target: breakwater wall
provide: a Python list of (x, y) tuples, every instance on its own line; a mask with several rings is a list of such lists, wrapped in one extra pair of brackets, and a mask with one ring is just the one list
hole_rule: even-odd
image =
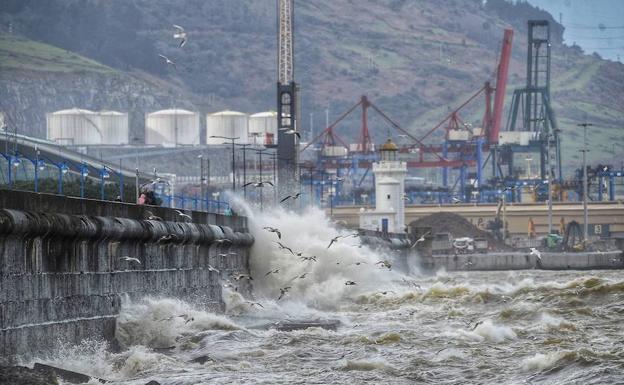
[(542, 252), (539, 258), (526, 252), (508, 252), (480, 254), (438, 255), (423, 257), (414, 256), (422, 268), (432, 271), (443, 269), (450, 271), (465, 271), (478, 270), (487, 271), (540, 269), (545, 270), (580, 270), (603, 269), (624, 269), (624, 258), (622, 251), (618, 251), (596, 252)]
[[(165, 296), (178, 297), (216, 311), (223, 309), (220, 277), (235, 272), (248, 272), (249, 252), (254, 238), (247, 232), (247, 218), (189, 211), (190, 219), (182, 217), (174, 210), (158, 207), (71, 198), (56, 195), (0, 190), (0, 363), (11, 363), (17, 357), (50, 351), (60, 342), (77, 343), (86, 338), (109, 340), (114, 345), (115, 325), (123, 297), (134, 298)], [(124, 257), (137, 258), (138, 262)], [(157, 216), (163, 219), (147, 218)]]

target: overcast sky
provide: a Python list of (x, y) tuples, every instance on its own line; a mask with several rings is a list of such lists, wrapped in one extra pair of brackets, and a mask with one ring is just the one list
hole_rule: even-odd
[(575, 43), (582, 47), (586, 53), (596, 52), (606, 59), (624, 61), (624, 0), (527, 0), (532, 4), (548, 11), (556, 20), (560, 20), (565, 28), (564, 39), (567, 44)]

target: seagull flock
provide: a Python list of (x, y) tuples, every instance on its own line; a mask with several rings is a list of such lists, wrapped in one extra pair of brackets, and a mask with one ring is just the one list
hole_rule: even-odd
[[(295, 250), (282, 242), (282, 233), (279, 228), (272, 226), (266, 226), (262, 228), (267, 232), (276, 234), (278, 240), (273, 242), (279, 250), (290, 254), (294, 257), (298, 257), (301, 262), (313, 263), (318, 261), (317, 256), (313, 255), (304, 255), (304, 252)], [(294, 277), (286, 281), (287, 285), (283, 287), (279, 288), (279, 294), (277, 298), (278, 301), (287, 296), (292, 287), (289, 283), (299, 279), (306, 279), (310, 273), (307, 271), (298, 274)], [(344, 235), (337, 235), (329, 240), (328, 249), (344, 239), (359, 237), (358, 232)], [(374, 264), (380, 268), (391, 270), (392, 264), (385, 259)], [(280, 275), (280, 267), (274, 267), (265, 273), (263, 277), (276, 276)], [(281, 202), (291, 199), (298, 199), (301, 193), (285, 197)], [(359, 266), (368, 264), (364, 261), (356, 261), (347, 266)], [(344, 283), (345, 286), (355, 286), (358, 282), (351, 280), (346, 280)], [(383, 296), (395, 292), (388, 290), (380, 292)], [(363, 247), (360, 244), (350, 246)], [(338, 266), (341, 263), (337, 262)]]

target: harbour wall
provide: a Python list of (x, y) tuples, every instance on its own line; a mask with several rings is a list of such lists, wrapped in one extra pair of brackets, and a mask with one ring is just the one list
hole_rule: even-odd
[(433, 271), (444, 269), (448, 271), (487, 271), (539, 269), (546, 270), (581, 270), (604, 269), (624, 269), (624, 258), (620, 250), (604, 252), (542, 252), (539, 258), (526, 252), (513, 252), (478, 254), (437, 255), (422, 257), (414, 255), (412, 256), (423, 269)]
[[(235, 272), (249, 272), (249, 252), (254, 240), (248, 230), (246, 217), (186, 211), (193, 218), (184, 220), (176, 211), (168, 208), (64, 197), (56, 195), (0, 190), (0, 363), (12, 363), (17, 358), (51, 351), (60, 343), (77, 343), (86, 338), (108, 340), (114, 348), (115, 326), (123, 298), (135, 299), (164, 296), (180, 298), (215, 311), (223, 309), (220, 276)], [(161, 217), (163, 221), (146, 219), (151, 215)], [(124, 257), (138, 258), (139, 262), (124, 260)], [(250, 291), (248, 284), (240, 290)]]
[(583, 252), (541, 252), (539, 257), (528, 252), (520, 251), (456, 254), (431, 254), (430, 245), (427, 240), (416, 247), (412, 247), (413, 243), (407, 233), (385, 233), (369, 230), (359, 229), (358, 233), (362, 243), (373, 249), (385, 250), (389, 260), (394, 268), (408, 273), (425, 272), (433, 272), (443, 269), (447, 271), (490, 271), (539, 269), (546, 270), (580, 270), (603, 269), (624, 269), (624, 255), (623, 250)]

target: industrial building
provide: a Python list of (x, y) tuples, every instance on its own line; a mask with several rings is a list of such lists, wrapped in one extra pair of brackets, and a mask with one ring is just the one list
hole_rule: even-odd
[(180, 145), (196, 145), (200, 144), (200, 133), (199, 114), (188, 110), (174, 108), (162, 110), (146, 114), (145, 123), (145, 144), (167, 146), (165, 147)]
[(248, 128), (249, 143), (254, 145), (263, 146), (271, 146), (277, 144), (277, 113), (273, 111), (268, 111), (249, 115), (249, 130)]
[(206, 144), (211, 145), (220, 145), (224, 143), (224, 137), (229, 138), (239, 138), (235, 141), (240, 144), (244, 144), (249, 143), (248, 131), (249, 123), (249, 116), (244, 113), (236, 111), (225, 110), (220, 112), (213, 113), (206, 116)]
[(109, 144), (127, 144), (129, 135), (128, 114), (115, 111), (105, 111), (97, 112), (84, 109), (72, 108), (46, 114), (47, 132), (46, 139), (65, 145), (77, 145), (81, 146)]

